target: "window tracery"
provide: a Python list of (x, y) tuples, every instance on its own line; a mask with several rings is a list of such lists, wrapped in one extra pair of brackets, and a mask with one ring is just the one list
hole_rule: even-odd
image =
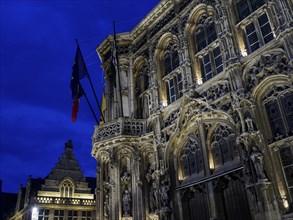
[(284, 86), (276, 86), (269, 91), (264, 99), (263, 105), (264, 105), (271, 130), (272, 138), (269, 142), (271, 142), (287, 137), (292, 134), (293, 128), (293, 91), (289, 89), (285, 89)]
[(181, 153), (181, 157), (180, 157), (183, 170), (183, 177), (187, 177), (198, 174), (203, 171), (204, 167), (203, 163), (202, 152), (201, 147), (197, 138), (190, 138), (184, 146)]
[(238, 16), (239, 20), (242, 20), (248, 16), (259, 8), (263, 5), (265, 4), (264, 0), (238, 0), (236, 3), (237, 13), (238, 11)]
[(71, 181), (67, 180), (66, 180), (60, 185), (59, 189), (60, 187), (60, 191), (61, 197), (71, 198), (73, 195), (74, 191), (74, 187)]
[(293, 147), (291, 146), (285, 146), (279, 150), (279, 154), (282, 165), (283, 170), (289, 192), (290, 197), (291, 195), (291, 201), (293, 198)]
[(202, 76), (204, 82), (210, 79), (216, 75), (223, 71), (223, 63), (221, 54), (221, 50), (217, 39), (217, 35), (216, 28), (214, 22), (214, 18), (203, 13), (200, 17), (197, 23), (196, 30), (195, 28), (194, 35), (196, 52), (195, 57), (199, 59), (200, 61)]
[(255, 51), (272, 40), (274, 39), (274, 34), (271, 25), (269, 17), (266, 9), (262, 10), (258, 10), (265, 4), (265, 0), (237, 0), (236, 5), (238, 16), (239, 24), (242, 28), (245, 39), (246, 45), (246, 52), (251, 53)]
[(183, 82), (181, 73), (178, 69), (180, 62), (179, 55), (177, 47), (177, 45), (172, 43), (169, 43), (164, 52), (163, 59), (164, 69), (164, 73), (163, 80), (166, 82), (168, 100), (169, 104), (172, 103), (178, 99), (183, 95)]
[(214, 161), (215, 167), (216, 168), (224, 164), (229, 161), (231, 161), (239, 155), (238, 152), (236, 142), (236, 137), (232, 130), (232, 129), (227, 126), (219, 125), (217, 129), (215, 131), (212, 137), (212, 139), (211, 148)]
[(138, 110), (137, 115), (138, 113), (138, 118), (147, 118), (149, 115), (149, 108), (150, 96), (149, 94), (145, 92), (149, 87), (149, 75), (148, 77), (149, 68), (147, 64), (145, 63), (142, 65), (141, 65), (137, 73), (136, 80), (136, 94), (138, 109), (137, 107)]

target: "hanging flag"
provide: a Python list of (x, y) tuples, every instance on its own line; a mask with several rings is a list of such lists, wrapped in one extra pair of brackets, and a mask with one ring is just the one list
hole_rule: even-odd
[(72, 75), (70, 87), (72, 91), (73, 108), (72, 111), (72, 121), (75, 122), (77, 118), (77, 115), (79, 103), (79, 99), (84, 95), (84, 91), (80, 83), (80, 79), (83, 79), (88, 74), (87, 71), (79, 46), (78, 45), (77, 49), (74, 62)]

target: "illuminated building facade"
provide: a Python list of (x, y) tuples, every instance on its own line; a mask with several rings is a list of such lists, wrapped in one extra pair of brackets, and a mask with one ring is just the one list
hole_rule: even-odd
[(96, 182), (96, 178), (88, 177), (84, 177), (76, 159), (72, 151), (73, 147), (70, 139), (65, 145), (65, 151), (59, 159), (55, 166), (45, 179), (40, 178), (36, 179), (29, 177), (28, 182), (26, 187), (20, 187), (16, 204), (15, 213), (8, 219), (13, 220), (92, 220), (96, 219), (95, 192)]
[(116, 34), (119, 74), (113, 70), (113, 59), (112, 52), (113, 36), (108, 36), (97, 48), (105, 74), (106, 90), (106, 123), (95, 127), (93, 138), (92, 154), (99, 162), (97, 177), (97, 219), (136, 219), (170, 219), (174, 220), (215, 219), (243, 220), (256, 219), (292, 219), (293, 203), (293, 83), (293, 6), (290, 0), (161, 0), (154, 9), (129, 32)]

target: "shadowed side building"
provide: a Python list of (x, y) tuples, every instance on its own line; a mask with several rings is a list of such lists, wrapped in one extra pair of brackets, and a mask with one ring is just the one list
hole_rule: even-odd
[(84, 177), (79, 165), (72, 151), (73, 147), (70, 139), (65, 145), (65, 150), (52, 170), (45, 179), (40, 178), (36, 179), (29, 176), (26, 187), (20, 187), (15, 208), (14, 214), (7, 219), (14, 220), (32, 220), (30, 219), (47, 220), (55, 219), (62, 220), (88, 220), (95, 219), (96, 214), (95, 199), (96, 178), (88, 177)]
[[(99, 162), (97, 177), (97, 219), (126, 220), (156, 220), (160, 219), (181, 220), (215, 220), (276, 220), (293, 218), (293, 39), (293, 7), (292, 0), (161, 0), (133, 29), (126, 33), (117, 33), (116, 50), (111, 49), (115, 36), (108, 36), (97, 48), (105, 75), (106, 101), (105, 123), (96, 127), (92, 138), (93, 142), (92, 154)], [(117, 51), (118, 59), (113, 59), (113, 51)], [(113, 61), (119, 61), (117, 67)]]

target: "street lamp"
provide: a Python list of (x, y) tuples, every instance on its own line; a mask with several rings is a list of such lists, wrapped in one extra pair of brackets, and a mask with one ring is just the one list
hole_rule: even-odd
[(32, 220), (38, 220), (38, 216), (39, 212), (38, 208), (35, 206), (32, 208)]

